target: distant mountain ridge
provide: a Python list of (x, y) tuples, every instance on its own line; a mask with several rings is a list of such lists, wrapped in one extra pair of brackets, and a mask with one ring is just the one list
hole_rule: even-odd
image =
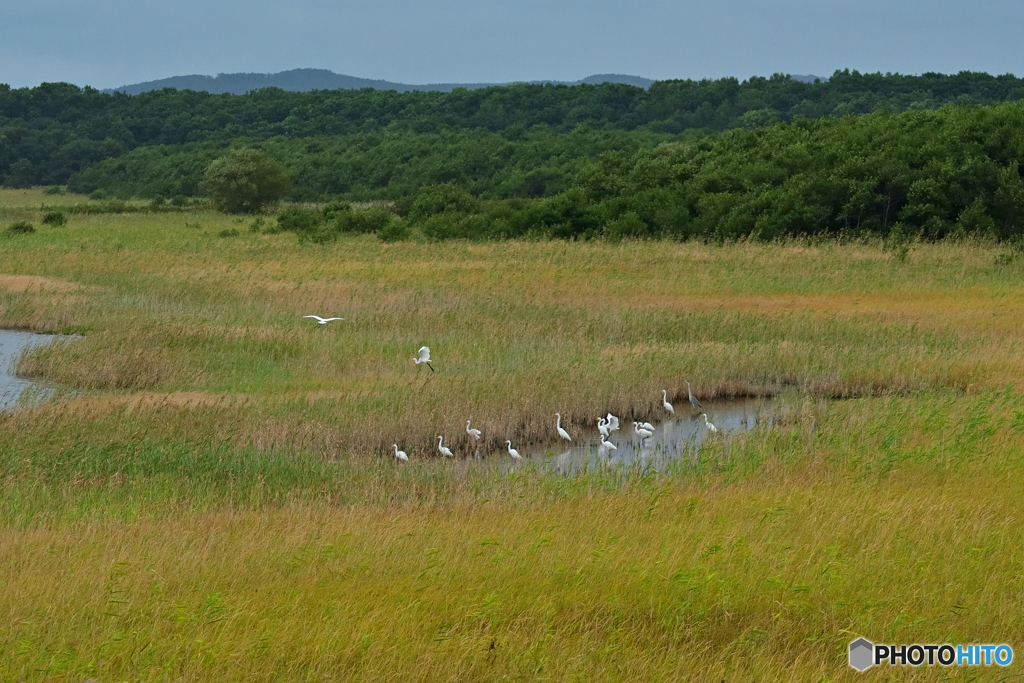
[[(243, 94), (260, 88), (277, 87), (287, 91), (301, 92), (315, 90), (356, 89), (369, 88), (380, 90), (395, 90), (399, 92), (420, 91), (440, 91), (449, 92), (457, 88), (475, 89), (507, 85), (512, 83), (445, 83), (414, 85), (338, 74), (324, 69), (295, 69), (272, 74), (254, 73), (219, 74), (215, 76), (197, 75), (178, 76), (108, 89), (103, 92), (121, 92), (132, 95), (165, 88), (184, 90), (206, 91), (212, 94)], [(533, 84), (561, 84), (565, 85), (596, 84), (606, 82), (627, 84), (646, 89), (653, 83), (653, 79), (621, 74), (598, 74), (576, 81), (529, 81)]]

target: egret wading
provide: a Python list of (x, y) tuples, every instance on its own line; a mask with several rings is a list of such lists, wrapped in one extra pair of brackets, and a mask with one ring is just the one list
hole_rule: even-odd
[(710, 423), (707, 417), (706, 413), (702, 413), (702, 417), (704, 418), (705, 425), (708, 430), (713, 433), (717, 433), (719, 431), (714, 424)]
[(408, 457), (405, 452), (398, 449), (397, 444), (393, 444), (395, 451), (395, 457), (399, 460), (403, 462), (408, 462)]
[(667, 399), (667, 390), (663, 390), (663, 406), (670, 414), (674, 414), (674, 409), (671, 403)]
[(481, 435), (481, 431), (477, 429), (471, 429), (470, 424), (471, 420), (467, 420), (466, 429), (466, 433), (471, 436), (478, 440), (479, 440)]
[(641, 436), (641, 447), (643, 447), (645, 439), (653, 435), (653, 431), (647, 429), (640, 426), (638, 422), (634, 422), (634, 430), (637, 435)]
[(515, 460), (519, 460), (521, 457), (516, 449), (512, 448), (510, 440), (507, 440), (507, 445), (508, 451), (511, 457)]
[(687, 381), (688, 395), (689, 401), (694, 408), (700, 409), (702, 408), (701, 404), (697, 398), (693, 395), (692, 390), (690, 386), (690, 382)]
[(609, 430), (606, 424), (605, 418), (600, 417), (597, 419), (598, 429), (600, 433), (603, 437), (608, 437), (610, 434)]
[(611, 450), (617, 450), (617, 448), (614, 444), (607, 440), (607, 435), (602, 434), (601, 441), (601, 447)]
[(442, 446), (443, 440), (443, 436), (438, 436), (439, 440), (438, 451), (443, 455), (447, 457), (454, 457), (452, 452), (449, 448)]
[(343, 320), (345, 319), (340, 317), (322, 318), (316, 315), (307, 315), (302, 318), (312, 318), (317, 320), (318, 324), (325, 325), (332, 321), (339, 320)]
[(430, 350), (428, 346), (423, 346), (418, 350), (419, 356), (413, 359), (417, 366), (418, 364), (425, 363), (430, 368), (431, 372), (435, 372), (434, 371), (431, 364), (430, 355)]
[(562, 428), (560, 424), (560, 414), (556, 412), (556, 416), (558, 419), (556, 423), (556, 430), (559, 436), (567, 440), (572, 441), (570, 436), (567, 431)]

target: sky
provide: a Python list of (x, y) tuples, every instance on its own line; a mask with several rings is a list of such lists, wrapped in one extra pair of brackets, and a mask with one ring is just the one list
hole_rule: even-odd
[(1020, 33), (1024, 25), (1024, 2), (1013, 0), (503, 0), (185, 0), (152, 3), (135, 0), (0, 0), (0, 82), (19, 87), (59, 81), (105, 88), (179, 75), (280, 71), (297, 68), (321, 68), (348, 75), (407, 83), (494, 82), (547, 79), (571, 81), (596, 73), (621, 73), (657, 79), (769, 76), (775, 72), (829, 76), (837, 69), (902, 73), (978, 71), (1024, 75)]

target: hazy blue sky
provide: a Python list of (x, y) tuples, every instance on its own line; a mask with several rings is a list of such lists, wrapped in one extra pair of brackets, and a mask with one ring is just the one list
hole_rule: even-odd
[(764, 75), (776, 72), (828, 75), (838, 68), (901, 73), (980, 71), (1024, 75), (1024, 52), (1021, 48), (1024, 8), (1022, 0), (693, 0), (340, 0), (180, 0), (151, 3), (134, 0), (0, 0), (0, 81), (19, 87), (54, 80), (108, 87), (176, 75), (279, 71), (299, 67), (323, 68), (350, 75), (411, 83), (446, 82), (486, 82), (541, 79), (572, 80), (596, 73), (625, 73), (661, 79)]

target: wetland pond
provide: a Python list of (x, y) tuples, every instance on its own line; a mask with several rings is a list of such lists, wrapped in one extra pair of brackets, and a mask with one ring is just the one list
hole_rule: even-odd
[(12, 410), (19, 404), (19, 400), (44, 400), (53, 394), (54, 387), (44, 382), (16, 377), (16, 365), (23, 352), (30, 349), (50, 344), (57, 341), (76, 337), (65, 335), (51, 335), (13, 330), (0, 330), (0, 404), (0, 411)]
[[(594, 427), (585, 431), (572, 430), (573, 444), (561, 439), (542, 445), (513, 445), (523, 457), (518, 466), (525, 464), (539, 465), (557, 473), (569, 475), (609, 466), (638, 467), (664, 472), (672, 464), (694, 456), (706, 439), (741, 433), (751, 430), (760, 422), (768, 419), (766, 409), (772, 401), (766, 398), (714, 402), (705, 402), (705, 410), (711, 423), (718, 429), (717, 434), (710, 433), (700, 412), (691, 410), (688, 404), (676, 405), (676, 413), (655, 424), (654, 434), (641, 441), (641, 437), (634, 433), (633, 423), (620, 419), (620, 429), (611, 433), (608, 440), (617, 448), (613, 449), (602, 446), (595, 419)], [(505, 454), (505, 461), (512, 460)]]

